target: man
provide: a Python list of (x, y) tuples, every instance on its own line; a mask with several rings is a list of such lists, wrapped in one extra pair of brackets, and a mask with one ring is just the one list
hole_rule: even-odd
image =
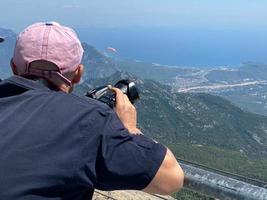
[(173, 155), (166, 147), (142, 135), (136, 124), (136, 110), (127, 97), (119, 89), (111, 88), (116, 94), (116, 106), (114, 111), (104, 104), (96, 100), (85, 97), (79, 97), (71, 93), (74, 85), (80, 82), (84, 67), (81, 63), (83, 51), (81, 44), (74, 31), (55, 22), (49, 23), (36, 23), (25, 29), (18, 37), (11, 65), (15, 76), (0, 82), (0, 149), (1, 153), (0, 160), (0, 199), (91, 199), (95, 188), (102, 190), (113, 190), (130, 189), (141, 190), (150, 193), (168, 194), (179, 190), (182, 186), (184, 177), (183, 172)]

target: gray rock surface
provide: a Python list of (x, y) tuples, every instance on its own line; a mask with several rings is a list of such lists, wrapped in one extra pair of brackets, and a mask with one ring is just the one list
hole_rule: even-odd
[(153, 195), (148, 194), (141, 191), (117, 191), (107, 192), (103, 191), (95, 190), (94, 197), (93, 195), (93, 200), (175, 200), (175, 199), (169, 196)]

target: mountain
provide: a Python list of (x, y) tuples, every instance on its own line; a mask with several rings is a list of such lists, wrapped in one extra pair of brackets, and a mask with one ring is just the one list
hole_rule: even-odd
[(118, 61), (117, 62), (118, 68), (123, 71), (127, 71), (132, 73), (141, 78), (146, 79), (150, 79), (159, 81), (163, 83), (167, 83), (169, 84), (171, 80), (175, 79), (177, 75), (181, 76), (185, 76), (193, 74), (197, 70), (190, 68), (186, 68), (172, 67), (161, 65), (154, 63), (146, 63), (136, 60), (120, 60)]
[[(142, 130), (144, 134), (161, 142), (170, 148), (178, 159), (187, 160), (221, 170), (265, 181), (267, 181), (267, 117), (262, 116), (246, 112), (235, 106), (228, 101), (220, 97), (202, 93), (203, 94), (194, 93), (190, 94), (186, 93), (172, 93), (170, 86), (163, 85), (153, 80), (143, 80), (127, 72), (117, 72), (109, 77), (86, 80), (76, 88), (76, 93), (83, 95), (89, 90), (98, 86), (113, 84), (122, 79), (128, 78), (134, 81), (139, 89), (141, 100), (135, 103), (138, 115), (138, 127)], [(175, 194), (175, 199), (211, 199), (202, 195), (186, 190)]]
[[(149, 69), (152, 75), (165, 77), (165, 83), (171, 76), (192, 77), (192, 76), (199, 77), (204, 74), (215, 73), (217, 69), (210, 70), (186, 69), (179, 68), (165, 69), (161, 66), (146, 65), (136, 62), (135, 65), (128, 64), (124, 61), (117, 61), (103, 55), (94, 48), (87, 45), (85, 51), (90, 50), (85, 54), (84, 61), (88, 63), (90, 73), (95, 75), (88, 79), (85, 78), (83, 83), (77, 89), (78, 93), (83, 94), (88, 90), (98, 86), (110, 84), (115, 84), (118, 80), (128, 78), (135, 81), (141, 92), (141, 101), (136, 104), (139, 111), (139, 123), (141, 128), (149, 135), (162, 141), (182, 141), (200, 145), (210, 145), (221, 148), (242, 152), (249, 155), (266, 156), (267, 152), (267, 117), (261, 116), (247, 112), (234, 105), (230, 102), (218, 96), (202, 93), (188, 93), (184, 92), (176, 93), (172, 84), (164, 85), (156, 81), (142, 78), (143, 77), (149, 77)], [(221, 72), (227, 71), (236, 75), (236, 71), (220, 68), (218, 74), (222, 74), (220, 82), (225, 75)], [(244, 67), (240, 73), (255, 73), (248, 67)], [(107, 69), (109, 71), (100, 75), (101, 71)], [(209, 85), (213, 81), (206, 81)], [(122, 62), (124, 62), (124, 68), (122, 69)], [(233, 77), (232, 83), (237, 79)], [(258, 81), (262, 80), (259, 77)]]
[(16, 35), (13, 31), (6, 29), (0, 28), (0, 36), (4, 37), (5, 38), (5, 42), (4, 43), (0, 43), (0, 78), (4, 78), (10, 76), (11, 72), (10, 65), (10, 59), (12, 58), (14, 46), (15, 46), (16, 39)]
[(234, 104), (239, 107), (250, 112), (267, 116), (267, 65), (260, 63), (247, 62), (238, 67), (233, 68), (229, 67), (199, 68), (174, 67), (161, 65), (154, 63), (145, 63), (137, 60), (115, 59), (106, 56), (93, 47), (88, 45), (84, 44), (85, 54), (83, 62), (88, 69), (86, 73), (86, 79), (103, 78), (109, 76), (117, 71), (127, 71), (143, 79), (150, 79), (172, 87), (172, 92), (185, 93), (207, 93), (217, 95), (225, 98), (229, 100)]
[(259, 63), (255, 63), (249, 62), (243, 64), (239, 67), (232, 68), (227, 66), (225, 67), (203, 68), (178, 67), (161, 65), (154, 63), (147, 63), (131, 60), (122, 60), (117, 63), (119, 69), (130, 72), (136, 75), (141, 78), (146, 79), (150, 79), (158, 81), (169, 85), (173, 87), (174, 91), (183, 92), (201, 92), (203, 91), (237, 87), (241, 87), (245, 85), (266, 84), (267, 82), (267, 65)]
[[(115, 84), (118, 80), (128, 78), (135, 81), (141, 93), (141, 100), (135, 104), (138, 111), (138, 125), (145, 134), (167, 145), (174, 153), (176, 157), (202, 164), (211, 167), (253, 178), (259, 179), (267, 181), (267, 118), (262, 116), (245, 111), (224, 98), (205, 93), (201, 93), (175, 92), (176, 81), (181, 81), (181, 88), (185, 87), (189, 84), (195, 85), (202, 84), (216, 84), (208, 80), (205, 76), (214, 70), (218, 69), (187, 69), (172, 67), (171, 73), (168, 68), (154, 64), (145, 64), (138, 61), (112, 60), (116, 64), (109, 66), (116, 72), (112, 75), (104, 78), (96, 77), (86, 80), (76, 88), (76, 92), (83, 95), (89, 90), (95, 87), (110, 84)], [(176, 198), (181, 199), (187, 198), (209, 199), (196, 194), (185, 191), (176, 195)], [(219, 68), (218, 74), (223, 71), (232, 71), (237, 69)], [(244, 88), (244, 86), (240, 86), (239, 89)], [(148, 75), (151, 69), (151, 76)], [(94, 67), (97, 68), (97, 62)]]
[(208, 70), (202, 75), (206, 80), (202, 81), (202, 82), (195, 85), (190, 85), (190, 83), (186, 85), (180, 86), (182, 82), (186, 82), (183, 78), (177, 79), (176, 83), (172, 84), (174, 91), (190, 93), (195, 92), (203, 92), (218, 95), (224, 97), (243, 109), (252, 112), (263, 115), (267, 115), (267, 65), (258, 63), (247, 63), (237, 68), (228, 68), (214, 69)]
[(201, 145), (210, 145), (221, 148), (242, 152), (246, 154), (260, 157), (267, 155), (267, 117), (260, 116), (252, 113), (246, 112), (235, 106), (228, 101), (220, 97), (202, 93), (195, 93), (191, 94), (183, 93), (172, 93), (170, 87), (151, 80), (144, 80), (137, 78), (131, 74), (118, 72), (107, 78), (86, 81), (77, 89), (81, 95), (93, 87), (114, 83), (121, 79), (128, 77), (136, 82), (141, 93), (141, 100), (136, 104), (139, 115), (139, 124), (142, 130), (148, 135), (162, 141), (175, 141), (184, 142)]
[(110, 58), (106, 56), (105, 56), (96, 49), (96, 48), (85, 43), (83, 43), (84, 53), (83, 57), (82, 62), (86, 67), (85, 70), (84, 79), (102, 78), (107, 77), (119, 70), (116, 66), (116, 62), (115, 62)]
[(195, 68), (173, 67), (155, 64), (144, 63), (142, 62), (130, 60), (121, 60), (117, 65), (120, 70), (128, 71), (142, 78), (155, 80), (172, 87), (172, 92), (187, 93), (207, 93), (221, 96), (231, 101), (231, 102), (245, 110), (267, 116), (267, 65), (260, 63), (255, 63), (251, 62), (245, 63), (238, 67), (233, 68), (229, 67), (203, 68)]

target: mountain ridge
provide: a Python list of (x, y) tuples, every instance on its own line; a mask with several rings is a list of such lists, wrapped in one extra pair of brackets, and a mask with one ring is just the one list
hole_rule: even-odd
[(247, 112), (235, 106), (230, 102), (222, 98), (208, 94), (185, 94), (181, 93), (177, 94), (171, 93), (171, 87), (163, 85), (152, 80), (144, 80), (137, 78), (133, 75), (128, 73), (117, 72), (111, 76), (106, 78), (85, 81), (81, 86), (80, 94), (85, 93), (86, 89), (89, 90), (97, 86), (114, 83), (121, 79), (129, 78), (135, 81), (141, 92), (141, 100), (136, 105), (139, 115), (139, 124), (142, 130), (149, 136), (166, 141), (171, 141), (173, 140), (189, 142), (193, 144), (206, 145), (213, 145), (221, 148), (225, 148), (244, 152), (255, 155), (261, 152), (263, 157), (267, 155), (267, 117), (265, 117)]

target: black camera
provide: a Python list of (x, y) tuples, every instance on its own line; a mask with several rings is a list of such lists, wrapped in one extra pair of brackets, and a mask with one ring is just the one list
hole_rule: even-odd
[[(107, 104), (109, 107), (113, 108), (115, 107), (116, 97), (115, 93), (108, 88), (108, 86), (103, 86), (94, 89), (88, 92), (87, 92), (86, 96), (100, 101)], [(129, 99), (132, 104), (138, 99), (139, 99), (139, 94), (138, 89), (133, 81), (131, 81), (127, 79), (123, 80), (120, 80), (113, 86), (120, 89), (123, 93), (127, 95)]]

